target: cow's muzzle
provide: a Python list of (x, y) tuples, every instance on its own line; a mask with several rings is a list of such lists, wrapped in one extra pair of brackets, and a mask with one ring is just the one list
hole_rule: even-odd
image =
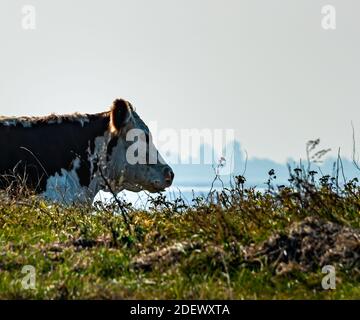
[(174, 179), (174, 173), (170, 167), (168, 166), (166, 166), (163, 170), (163, 176), (159, 179), (154, 180), (151, 184), (151, 185), (154, 190), (149, 190), (150, 192), (154, 192), (163, 191), (165, 188), (170, 187)]

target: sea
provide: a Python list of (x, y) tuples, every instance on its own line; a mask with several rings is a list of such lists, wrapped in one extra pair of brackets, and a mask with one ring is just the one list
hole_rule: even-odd
[[(167, 189), (160, 195), (165, 196), (167, 201), (173, 201), (180, 198), (184, 201), (185, 204), (189, 205), (193, 204), (193, 200), (197, 197), (207, 197), (210, 191), (219, 191), (223, 188), (215, 185), (212, 189), (211, 186), (203, 186), (199, 185), (191, 186), (184, 186), (181, 185), (177, 186), (173, 186)], [(159, 196), (159, 193), (150, 193), (146, 191), (135, 192), (124, 190), (117, 194), (118, 199), (132, 204), (132, 207), (136, 209), (148, 209), (151, 205), (152, 200)], [(112, 194), (108, 192), (101, 191), (94, 197), (94, 203), (99, 202), (105, 204), (109, 204), (114, 202), (114, 198)]]
[[(221, 191), (225, 187), (227, 188), (231, 186), (227, 185), (218, 185), (220, 184), (209, 185), (195, 184), (194, 186), (184, 185), (174, 185), (162, 192), (161, 195), (166, 197), (166, 200), (172, 202), (179, 198), (183, 200), (185, 204), (190, 206), (195, 203), (193, 200), (199, 197), (206, 199), (210, 192), (211, 191)], [(159, 193), (150, 193), (146, 191), (135, 192), (124, 190), (117, 194), (117, 198), (127, 203), (131, 203), (132, 207), (135, 209), (146, 210), (150, 208), (153, 200), (157, 198), (161, 194)], [(108, 192), (101, 191), (94, 197), (94, 203), (110, 204), (114, 202), (114, 198), (112, 194)], [(259, 186), (255, 187), (260, 191), (264, 190), (266, 188)]]

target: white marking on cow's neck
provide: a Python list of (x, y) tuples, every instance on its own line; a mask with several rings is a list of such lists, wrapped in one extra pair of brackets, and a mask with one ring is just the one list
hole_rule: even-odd
[[(105, 132), (104, 136), (100, 136), (95, 139), (95, 146), (93, 154), (90, 151), (90, 147), (88, 153), (89, 153), (88, 158), (90, 164), (92, 176), (89, 186), (89, 190), (94, 197), (103, 187), (106, 184), (99, 170), (99, 167), (101, 167), (107, 181), (110, 185), (114, 186), (115, 184), (117, 190), (122, 190), (122, 176), (119, 168), (124, 168), (124, 162), (116, 158), (116, 156), (119, 152), (117, 150), (119, 147), (119, 139), (114, 147), (108, 161), (107, 149), (110, 141), (111, 141), (112, 135), (110, 132)], [(94, 163), (97, 162), (98, 168), (94, 173)]]
[(106, 159), (107, 149), (108, 144), (111, 138), (111, 134), (109, 132), (105, 132), (105, 134), (101, 136), (95, 138), (94, 146), (94, 150), (91, 154), (90, 145), (88, 151), (88, 159), (90, 163), (91, 180), (89, 186), (89, 190), (94, 197), (101, 188), (104, 183), (99, 171), (99, 168), (95, 173), (95, 162), (99, 166), (105, 163)]
[(42, 194), (46, 199), (57, 202), (66, 204), (70, 204), (76, 202), (84, 202), (88, 201), (92, 197), (88, 193), (87, 188), (80, 185), (80, 181), (76, 171), (80, 166), (80, 159), (76, 158), (73, 162), (73, 166), (71, 172), (61, 168), (60, 176), (57, 172), (54, 176), (49, 177), (47, 180), (46, 191)]

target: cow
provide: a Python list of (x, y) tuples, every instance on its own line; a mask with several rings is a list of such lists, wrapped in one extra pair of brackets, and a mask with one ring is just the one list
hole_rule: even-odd
[(20, 117), (10, 118), (0, 117), (0, 189), (9, 188), (19, 176), (27, 187), (51, 201), (66, 203), (81, 203), (91, 201), (99, 190), (111, 190), (117, 193), (124, 189), (137, 192), (144, 190), (154, 193), (162, 191), (171, 185), (174, 178), (174, 174), (171, 168), (164, 160), (154, 146), (149, 129), (138, 115), (131, 103), (123, 99), (116, 99), (108, 111), (95, 114), (52, 115), (45, 117)]

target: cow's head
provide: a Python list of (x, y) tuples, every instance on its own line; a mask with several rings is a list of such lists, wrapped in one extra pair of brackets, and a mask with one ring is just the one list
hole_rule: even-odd
[(111, 139), (108, 145), (107, 156), (107, 166), (109, 175), (112, 181), (116, 181), (122, 188), (133, 191), (146, 190), (150, 192), (157, 192), (163, 190), (171, 185), (174, 177), (174, 174), (170, 166), (166, 164), (153, 144), (149, 129), (136, 113), (130, 103), (122, 99), (118, 99), (113, 102), (110, 113), (110, 123)]

